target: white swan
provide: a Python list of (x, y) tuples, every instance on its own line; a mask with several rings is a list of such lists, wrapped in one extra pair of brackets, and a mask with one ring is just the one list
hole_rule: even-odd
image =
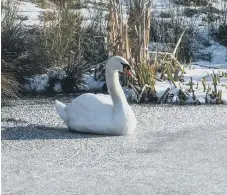
[(59, 115), (63, 120), (70, 130), (75, 131), (87, 133), (103, 134), (116, 135), (124, 135), (132, 133), (136, 127), (137, 122), (134, 114), (126, 99), (126, 98), (119, 81), (119, 75), (118, 71), (122, 71), (131, 76), (131, 69), (127, 61), (123, 58), (119, 56), (114, 56), (109, 59), (106, 65), (106, 81), (108, 90), (110, 95), (98, 94), (87, 93), (79, 96), (73, 100), (70, 104), (66, 105), (56, 100), (56, 108)]

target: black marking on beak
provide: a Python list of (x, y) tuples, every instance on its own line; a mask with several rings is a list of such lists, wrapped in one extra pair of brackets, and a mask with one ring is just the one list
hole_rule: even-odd
[(123, 67), (123, 71), (126, 67), (128, 71), (131, 70), (131, 66), (128, 64), (122, 63), (121, 61), (121, 63)]

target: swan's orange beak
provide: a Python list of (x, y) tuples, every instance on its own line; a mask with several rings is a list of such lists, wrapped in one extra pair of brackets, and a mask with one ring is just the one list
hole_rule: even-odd
[(126, 73), (128, 76), (132, 77), (133, 76), (131, 71), (127, 69), (129, 68), (125, 67), (123, 70), (125, 74)]
[(131, 71), (129, 70), (127, 73), (128, 76), (132, 77), (133, 76)]

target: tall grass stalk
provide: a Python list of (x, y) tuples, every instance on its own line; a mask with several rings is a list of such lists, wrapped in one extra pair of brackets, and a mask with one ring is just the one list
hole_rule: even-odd
[(128, 11), (128, 19), (124, 18), (125, 13), (123, 12), (122, 5), (115, 0), (110, 0), (109, 11), (110, 12), (108, 22), (108, 43), (109, 55), (119, 55), (125, 57), (134, 67), (138, 83), (142, 89), (145, 84), (154, 86), (154, 72), (151, 66), (148, 54), (148, 48), (150, 29), (150, 12), (151, 0), (128, 0), (129, 7), (127, 11)]

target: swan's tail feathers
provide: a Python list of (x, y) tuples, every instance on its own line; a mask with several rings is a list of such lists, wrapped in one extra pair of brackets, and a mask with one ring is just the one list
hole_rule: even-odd
[(68, 127), (68, 118), (66, 105), (56, 100), (55, 99), (56, 109), (58, 114), (63, 120), (66, 124)]

